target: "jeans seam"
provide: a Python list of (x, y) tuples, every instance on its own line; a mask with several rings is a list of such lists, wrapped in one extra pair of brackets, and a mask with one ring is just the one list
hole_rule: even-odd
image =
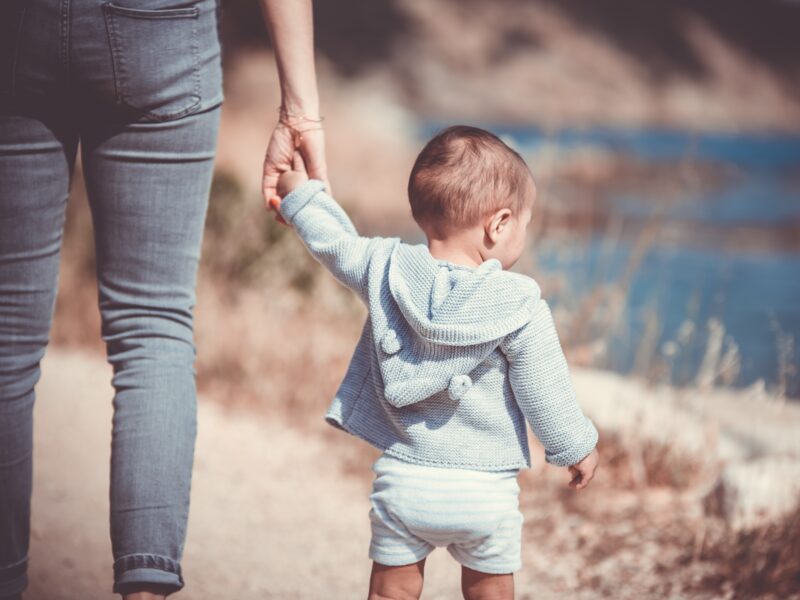
[(0, 565), (0, 572), (12, 570), (26, 564), (29, 560), (29, 556), (26, 555), (25, 557), (15, 562), (11, 563), (7, 565)]
[(60, 35), (61, 35), (61, 46), (60, 50), (61, 54), (60, 58), (62, 65), (67, 73), (69, 72), (69, 68), (70, 60), (69, 56), (71, 23), (70, 12), (71, 11), (70, 0), (62, 0), (61, 5), (61, 19), (62, 19)]
[(8, 86), (8, 94), (12, 96), (15, 94), (16, 88), (16, 74), (19, 57), (19, 47), (27, 9), (27, 3), (23, 2), (21, 6), (14, 38), (12, 53), (12, 59), (10, 67)]
[(0, 566), (0, 574), (2, 574), (2, 579), (0, 579), (0, 588), (5, 590), (3, 593), (11, 592), (10, 598), (18, 598), (20, 593), (27, 587), (28, 583), (27, 571), (28, 569), (29, 557), (27, 554), (25, 557), (11, 564)]
[(120, 61), (120, 52), (117, 43), (117, 39), (118, 35), (113, 17), (109, 12), (107, 8), (108, 2), (103, 5), (103, 14), (106, 27), (106, 31), (109, 41), (109, 46), (111, 53), (111, 66), (112, 70), (115, 96), (116, 101), (119, 105), (122, 101), (119, 81), (122, 76)]
[(104, 4), (109, 7), (109, 11), (132, 18), (156, 20), (165, 19), (196, 18), (200, 15), (199, 10), (196, 6), (192, 7), (175, 9), (143, 9), (131, 8), (120, 6), (111, 1)]

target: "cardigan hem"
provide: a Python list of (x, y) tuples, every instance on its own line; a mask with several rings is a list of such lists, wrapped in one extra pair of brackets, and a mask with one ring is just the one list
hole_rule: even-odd
[(348, 423), (344, 423), (335, 415), (328, 413), (325, 417), (326, 422), (333, 427), (359, 438), (388, 455), (410, 463), (424, 466), (494, 472), (526, 469), (531, 467), (530, 461), (523, 460), (495, 465), (479, 464), (475, 463), (443, 460), (425, 459), (394, 449), (378, 442)]

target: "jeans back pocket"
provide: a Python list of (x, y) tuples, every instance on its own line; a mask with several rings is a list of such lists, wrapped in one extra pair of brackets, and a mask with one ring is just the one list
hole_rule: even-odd
[(201, 103), (200, 54), (197, 22), (201, 12), (197, 6), (184, 6), (177, 8), (143, 9), (118, 6), (111, 1), (102, 5), (109, 41), (114, 72), (116, 102), (136, 112), (143, 120), (162, 121), (180, 118), (196, 110)]

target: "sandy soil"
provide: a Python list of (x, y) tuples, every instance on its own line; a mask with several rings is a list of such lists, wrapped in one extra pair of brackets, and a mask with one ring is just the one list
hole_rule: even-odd
[[(782, 497), (796, 502), (798, 491), (787, 484), (786, 468), (796, 469), (796, 432), (800, 414), (796, 408), (764, 405), (756, 418), (744, 395), (712, 392), (708, 403), (685, 406), (695, 393), (681, 396), (670, 390), (653, 390), (611, 374), (575, 370), (576, 387), (586, 410), (596, 419), (601, 432), (603, 465), (589, 489), (577, 494), (566, 487), (567, 471), (543, 464), (540, 452), (534, 452), (534, 467), (521, 475), (522, 507), (526, 519), (523, 554), (526, 567), (517, 576), (518, 598), (800, 598), (800, 577), (790, 555), (777, 554), (794, 534), (782, 524), (767, 533), (737, 537), (726, 529), (725, 520), (707, 513), (706, 492), (734, 468), (723, 502), (733, 523), (763, 511), (764, 500)], [(375, 452), (351, 437), (334, 432), (311, 414), (303, 431), (282, 425), (286, 420), (266, 414), (225, 411), (219, 403), (201, 399), (191, 515), (184, 566), (187, 586), (180, 597), (186, 599), (347, 599), (364, 597), (370, 564), (367, 555), (370, 464)], [(31, 584), (25, 600), (111, 599), (111, 558), (108, 531), (108, 457), (110, 440), (110, 369), (98, 356), (50, 348), (37, 392)], [(443, 550), (433, 553), (428, 568), (424, 599), (458, 599), (458, 567)], [(750, 427), (730, 427), (739, 408), (719, 411), (714, 402), (739, 403)], [(762, 464), (781, 455), (776, 471), (755, 485), (752, 470), (766, 473)], [(771, 561), (757, 561), (742, 552), (773, 553)], [(742, 485), (737, 483), (736, 468), (752, 466)], [(728, 426), (712, 414), (725, 411)]]

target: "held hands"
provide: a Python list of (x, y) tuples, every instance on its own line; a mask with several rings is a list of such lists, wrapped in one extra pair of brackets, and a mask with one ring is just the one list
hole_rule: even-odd
[(568, 486), (576, 490), (580, 490), (586, 487), (594, 477), (599, 459), (599, 455), (596, 448), (579, 462), (574, 465), (568, 467), (569, 472), (573, 477)]
[(282, 223), (287, 224), (280, 213), (279, 208), (281, 199), (308, 180), (309, 176), (302, 155), (296, 151), (292, 159), (291, 170), (282, 171), (277, 179), (276, 186), (276, 194), (269, 197), (268, 202), (269, 209), (275, 213), (276, 220)]
[(280, 195), (276, 187), (281, 174), (292, 169), (296, 154), (300, 154), (307, 168), (308, 175), (313, 178), (325, 181), (327, 191), (331, 189), (328, 181), (323, 128), (319, 124), (322, 118), (316, 119), (299, 115), (293, 115), (282, 109), (279, 123), (273, 132), (266, 152), (263, 169), (262, 190), (265, 203), (269, 206), (276, 194)]
[(291, 170), (285, 171), (279, 175), (276, 191), (278, 196), (282, 198), (304, 183), (309, 180), (309, 174), (306, 168), (304, 160), (302, 156), (298, 151), (294, 153)]

